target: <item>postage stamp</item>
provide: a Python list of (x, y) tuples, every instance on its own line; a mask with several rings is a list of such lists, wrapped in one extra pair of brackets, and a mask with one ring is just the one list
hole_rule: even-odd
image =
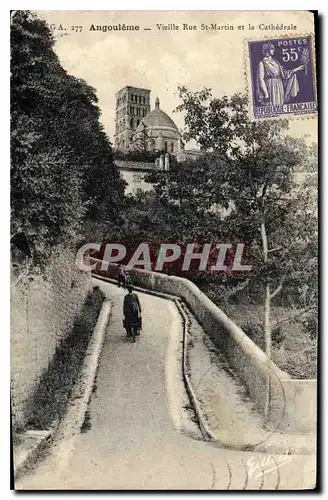
[(313, 42), (312, 37), (309, 35), (290, 38), (283, 38), (265, 39), (247, 42), (248, 46), (249, 71), (250, 109), (253, 118), (258, 119), (265, 118), (304, 115), (313, 115), (317, 113), (317, 102)]

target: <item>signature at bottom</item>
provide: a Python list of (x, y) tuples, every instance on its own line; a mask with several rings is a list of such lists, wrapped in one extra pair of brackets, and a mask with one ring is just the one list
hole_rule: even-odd
[(260, 459), (255, 457), (252, 457), (247, 460), (247, 466), (249, 477), (255, 476), (255, 479), (259, 479), (263, 473), (265, 474), (282, 467), (292, 461), (292, 457), (286, 453), (283, 458), (283, 460), (278, 463), (274, 457), (269, 455)]

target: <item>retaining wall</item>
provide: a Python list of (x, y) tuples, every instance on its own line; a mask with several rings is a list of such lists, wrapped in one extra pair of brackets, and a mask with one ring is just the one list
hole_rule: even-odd
[(13, 268), (11, 276), (11, 402), (14, 428), (25, 427), (25, 418), (24, 409), (31, 393), (39, 380), (41, 375), (52, 359), (57, 345), (69, 330), (77, 314), (79, 313), (91, 284), (91, 274), (82, 272), (76, 268), (74, 257), (74, 253), (62, 247), (56, 248), (44, 274), (31, 274), (24, 266), (17, 269)]
[[(212, 340), (222, 351), (229, 362), (232, 369), (247, 389), (256, 409), (264, 415), (267, 402), (267, 388), (269, 383), (270, 391), (269, 420), (271, 427), (291, 432), (313, 432), (316, 427), (316, 381), (294, 380), (286, 373), (281, 371), (251, 339), (218, 307), (195, 285), (187, 279), (139, 269), (134, 269), (130, 272), (133, 276), (133, 283), (147, 289), (179, 296), (185, 301)], [(94, 259), (90, 259), (96, 266), (94, 272), (109, 277), (116, 278), (116, 264), (111, 264), (107, 270), (101, 271), (101, 261)]]

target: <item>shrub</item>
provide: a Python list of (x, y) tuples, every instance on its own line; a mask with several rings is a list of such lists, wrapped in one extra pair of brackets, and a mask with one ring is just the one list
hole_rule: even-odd
[(309, 334), (311, 339), (313, 340), (317, 338), (318, 326), (318, 319), (317, 315), (313, 314), (307, 316), (302, 319), (302, 331), (307, 333)]
[[(247, 322), (241, 326), (243, 330), (254, 343), (263, 350), (265, 350), (264, 329), (262, 325), (257, 324), (253, 322)], [(280, 326), (276, 326), (278, 327), (272, 329), (271, 334), (272, 345), (277, 347), (281, 345), (284, 339), (284, 334), (283, 330)]]
[(241, 326), (242, 329), (253, 342), (259, 347), (263, 350), (265, 349), (264, 334), (263, 327), (260, 325), (253, 322), (248, 321)]

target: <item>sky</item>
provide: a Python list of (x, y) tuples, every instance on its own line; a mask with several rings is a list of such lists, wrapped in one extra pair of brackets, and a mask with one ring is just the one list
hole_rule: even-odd
[[(200, 90), (205, 86), (212, 89), (213, 96), (231, 95), (236, 92), (244, 92), (247, 88), (247, 59), (246, 40), (270, 38), (288, 34), (292, 36), (313, 33), (313, 16), (307, 11), (270, 11), (266, 12), (254, 11), (242, 12), (206, 11), (37, 11), (38, 15), (53, 27), (56, 40), (55, 49), (63, 66), (70, 74), (83, 79), (96, 90), (102, 115), (101, 120), (110, 139), (113, 143), (115, 111), (115, 92), (127, 85), (151, 89), (151, 109), (157, 95), (160, 100), (160, 107), (173, 118), (179, 128), (184, 128), (183, 114), (172, 112), (180, 102), (177, 94), (177, 85), (185, 85), (192, 90)], [(306, 135), (310, 141), (317, 141), (317, 118), (290, 118), (290, 134), (298, 137)], [(141, 26), (139, 31), (90, 31), (91, 24), (104, 26), (121, 24)], [(295, 25), (297, 29), (292, 31), (284, 30), (260, 29), (260, 25), (269, 27), (281, 23), (287, 26)], [(208, 25), (215, 23), (222, 28), (215, 31), (201, 30), (201, 23)], [(171, 25), (170, 29), (162, 30), (158, 29), (157, 24)], [(183, 23), (198, 28), (184, 30)], [(234, 26), (233, 30), (224, 29), (227, 25)], [(255, 29), (250, 32), (249, 24), (253, 25)], [(181, 29), (172, 29), (174, 24)]]

